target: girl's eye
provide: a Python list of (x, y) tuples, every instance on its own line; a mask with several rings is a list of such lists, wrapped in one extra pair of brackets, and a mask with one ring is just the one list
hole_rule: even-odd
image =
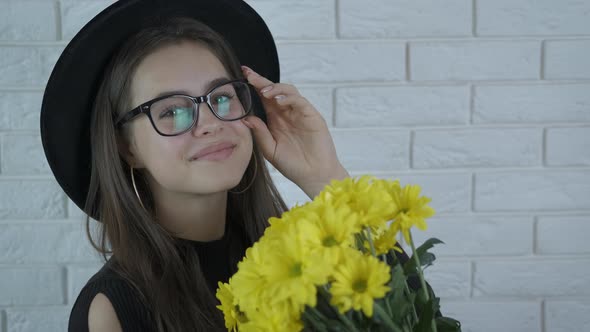
[(189, 111), (188, 109), (181, 107), (170, 107), (161, 112), (159, 118), (173, 117), (181, 115), (183, 115)]
[(213, 98), (213, 103), (216, 104), (221, 104), (228, 103), (233, 97), (234, 96), (226, 95), (218, 95)]

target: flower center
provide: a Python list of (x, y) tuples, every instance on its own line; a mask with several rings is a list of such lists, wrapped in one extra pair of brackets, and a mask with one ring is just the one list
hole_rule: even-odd
[(362, 279), (355, 281), (352, 286), (353, 290), (358, 293), (362, 293), (366, 291), (367, 287), (367, 283), (366, 280)]
[(323, 246), (328, 247), (330, 247), (338, 245), (338, 241), (332, 236), (327, 236), (329, 237), (324, 238), (322, 242)]
[(296, 263), (292, 265), (290, 271), (289, 270), (289, 275), (292, 277), (297, 277), (302, 275), (302, 264), (300, 263)]
[(235, 308), (236, 316), (236, 320), (241, 323), (245, 323), (249, 321), (245, 313), (241, 311), (239, 305), (235, 305), (234, 310)]

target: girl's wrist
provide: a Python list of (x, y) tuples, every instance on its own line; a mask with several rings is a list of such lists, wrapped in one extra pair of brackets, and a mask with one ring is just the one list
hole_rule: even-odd
[(331, 171), (327, 172), (326, 175), (317, 180), (301, 185), (300, 187), (306, 194), (311, 200), (318, 195), (324, 188), (327, 185), (333, 180), (341, 180), (350, 176), (346, 169), (339, 163), (338, 166), (334, 167)]

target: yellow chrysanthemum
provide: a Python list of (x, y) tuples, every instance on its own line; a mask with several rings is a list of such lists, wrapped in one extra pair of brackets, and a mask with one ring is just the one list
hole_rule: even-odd
[(330, 267), (338, 263), (340, 258), (341, 248), (352, 247), (357, 225), (357, 214), (353, 213), (348, 206), (344, 205), (336, 207), (330, 202), (324, 202), (320, 203), (314, 202), (305, 209), (301, 209), (295, 216), (299, 223), (303, 224), (302, 230), (304, 243), (312, 252), (309, 254), (321, 256), (324, 260), (323, 264)]
[(382, 227), (395, 210), (394, 201), (384, 186), (379, 184), (376, 178), (367, 175), (359, 178), (347, 178), (343, 180), (334, 180), (316, 197), (316, 201), (331, 202), (336, 206), (343, 204), (348, 205), (352, 211), (358, 214), (358, 231), (365, 227), (378, 228)]
[(291, 310), (299, 314), (303, 309), (305, 305), (316, 306), (316, 286), (326, 283), (331, 269), (322, 262), (322, 256), (312, 255), (308, 246), (304, 245), (304, 237), (308, 236), (317, 237), (316, 231), (305, 223), (291, 222), (282, 233), (276, 233), (273, 238), (268, 240), (269, 245), (265, 248), (263, 262), (259, 267), (259, 271), (266, 281), (266, 286), (263, 296), (267, 302), (276, 303), (287, 301), (292, 305)]
[(262, 255), (265, 249), (260, 249), (266, 244), (258, 242), (246, 250), (246, 256), (238, 265), (238, 272), (231, 278), (230, 283), (233, 293), (243, 311), (247, 311), (258, 306), (263, 299), (262, 297), (267, 285), (267, 281), (260, 271), (260, 267), (264, 264)]
[(373, 304), (375, 299), (383, 298), (390, 289), (386, 284), (390, 281), (390, 267), (373, 256), (364, 256), (359, 251), (353, 250), (348, 250), (342, 263), (336, 269), (333, 282), (330, 289), (332, 295), (331, 304), (337, 306), (340, 312), (344, 313), (351, 309), (357, 310), (362, 310), (367, 317), (372, 317), (373, 313)]
[(303, 205), (297, 205), (293, 207), (289, 210), (284, 212), (280, 218), (274, 217), (269, 218), (269, 222), (270, 226), (265, 229), (264, 235), (260, 240), (266, 240), (272, 238), (276, 235), (280, 235), (286, 232), (290, 231), (289, 228), (292, 223), (298, 221), (299, 214), (306, 211), (310, 209), (309, 204), (311, 203), (307, 203)]
[(280, 303), (273, 305), (269, 305), (262, 308), (258, 309), (251, 313), (251, 319), (247, 322), (239, 325), (240, 332), (265, 332), (288, 331), (292, 331), (297, 332), (303, 330), (303, 325), (298, 315), (294, 315), (290, 311), (289, 307), (284, 303)]
[(218, 282), (218, 289), (216, 293), (216, 296), (219, 300), (221, 304), (216, 307), (224, 313), (225, 325), (228, 331), (235, 332), (237, 331), (238, 323), (245, 323), (247, 319), (244, 313), (240, 311), (239, 307), (237, 305), (236, 300), (233, 294), (230, 284)]
[(410, 239), (409, 230), (414, 226), (421, 230), (426, 230), (427, 226), (425, 219), (434, 215), (435, 211), (431, 207), (427, 205), (431, 200), (430, 198), (424, 196), (420, 196), (421, 187), (417, 185), (407, 185), (398, 192), (393, 192), (393, 198), (397, 207), (392, 226), (396, 232), (402, 232), (405, 240), (409, 243)]
[(396, 238), (397, 232), (394, 227), (389, 226), (375, 235), (374, 242), (374, 247), (377, 255), (386, 254), (391, 250), (395, 250), (401, 253), (401, 249), (396, 246), (397, 242)]

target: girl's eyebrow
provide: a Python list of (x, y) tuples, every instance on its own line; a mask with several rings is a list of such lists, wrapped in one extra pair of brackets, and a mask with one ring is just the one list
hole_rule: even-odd
[[(208, 82), (205, 87), (205, 91), (203, 94), (207, 93), (213, 88), (217, 86), (226, 82), (230, 81), (230, 79), (226, 77), (218, 77)], [(157, 98), (164, 96), (177, 94), (190, 95), (192, 94), (189, 91), (185, 90), (174, 90), (172, 91), (165, 91), (158, 94), (158, 95), (154, 97)]]

